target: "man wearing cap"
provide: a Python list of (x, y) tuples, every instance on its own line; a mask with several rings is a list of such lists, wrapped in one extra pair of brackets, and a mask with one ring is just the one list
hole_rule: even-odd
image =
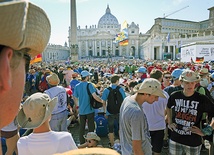
[(169, 154), (200, 154), (201, 147), (202, 143), (202, 136), (209, 135), (211, 134), (202, 129), (202, 133), (199, 134), (200, 129), (200, 123), (204, 112), (208, 113), (208, 117), (209, 116), (213, 117), (214, 105), (208, 97), (195, 91), (195, 86), (200, 80), (200, 76), (192, 70), (184, 70), (180, 76), (179, 80), (181, 81), (181, 85), (183, 86), (183, 90), (174, 92), (169, 98), (167, 105), (168, 127), (171, 131), (169, 143)]
[(176, 69), (172, 71), (171, 76), (173, 81), (172, 85), (169, 86), (163, 89), (164, 91), (168, 93), (168, 95), (171, 95), (174, 91), (183, 90), (182, 86), (181, 85), (181, 80), (180, 82), (179, 78), (183, 71), (183, 69)]
[(135, 94), (131, 96), (126, 97), (121, 106), (120, 111), (120, 134), (121, 148), (122, 154), (128, 155), (141, 154), (151, 155), (152, 153), (152, 147), (150, 141), (150, 136), (148, 128), (147, 120), (145, 116), (144, 112), (142, 108), (142, 104), (145, 102), (151, 104), (156, 101), (157, 101), (159, 97), (161, 97), (166, 98), (166, 97), (161, 88), (161, 84), (158, 80), (151, 78), (149, 78), (144, 80), (141, 84), (138, 84), (135, 88)]
[(145, 78), (147, 78), (147, 69), (144, 67), (140, 67), (136, 72), (138, 77), (140, 80), (139, 79), (138, 83), (142, 83)]
[(55, 153), (60, 153), (65, 152), (71, 150), (77, 149), (77, 147), (70, 133), (66, 132), (58, 132), (52, 131), (50, 127), (49, 122), (51, 118), (51, 114), (57, 104), (57, 96), (52, 99), (46, 94), (42, 93), (36, 93), (32, 95), (23, 103), (22, 107), (17, 116), (17, 121), (21, 128), (30, 129), (34, 129), (32, 133), (30, 135), (22, 137), (18, 140), (17, 144), (18, 150), (18, 154), (23, 155), (36, 155), (34, 154), (40, 155), (42, 154), (47, 155), (51, 155)]
[(74, 93), (74, 89), (76, 85), (81, 81), (77, 80), (78, 74), (79, 73), (74, 72), (72, 75), (72, 80), (70, 82), (70, 87), (73, 93)]
[[(80, 144), (86, 143), (85, 142), (85, 140), (83, 136), (85, 134), (85, 130), (86, 120), (87, 120), (88, 127), (88, 131), (90, 132), (94, 132), (95, 127), (94, 122), (94, 110), (91, 105), (90, 102), (90, 98), (87, 92), (87, 86), (89, 79), (89, 78), (91, 75), (92, 74), (85, 70), (84, 69), (81, 73), (81, 75), (82, 81), (78, 84), (75, 86), (74, 91), (73, 98), (74, 96), (74, 101), (76, 106), (79, 106), (80, 125), (79, 132), (79, 136)], [(91, 84), (89, 84), (89, 90), (93, 97), (93, 98), (99, 102), (103, 103), (103, 102), (100, 97), (96, 95), (96, 88)]]
[(68, 114), (67, 112), (68, 98), (65, 87), (59, 86), (58, 85), (60, 81), (57, 74), (53, 73), (46, 77), (47, 82), (49, 86), (49, 89), (48, 89), (43, 92), (49, 95), (51, 99), (57, 96), (58, 100), (57, 104), (52, 112), (52, 116), (50, 122), (51, 129), (54, 131), (67, 131), (67, 118)]
[(23, 94), (25, 81), (25, 75), (29, 68), (30, 59), (39, 54), (43, 52), (46, 47), (49, 40), (50, 36), (51, 29), (50, 22), (46, 14), (42, 9), (35, 5), (27, 1), (16, 0), (0, 0), (0, 18), (1, 22), (0, 27), (0, 87), (0, 99), (1, 103), (0, 118), (0, 128), (1, 128), (9, 124), (14, 119), (17, 114)]

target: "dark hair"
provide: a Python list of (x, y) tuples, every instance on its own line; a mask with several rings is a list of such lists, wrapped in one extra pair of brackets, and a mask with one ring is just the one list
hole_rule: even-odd
[(158, 80), (158, 79), (162, 78), (163, 73), (162, 72), (161, 70), (157, 69), (153, 69), (150, 73), (150, 78), (153, 78)]
[(87, 76), (85, 77), (81, 77), (82, 80), (85, 80)]
[(111, 78), (111, 83), (116, 83), (120, 78), (121, 77), (117, 75), (113, 75)]
[(0, 53), (2, 51), (5, 46), (4, 45), (0, 45)]

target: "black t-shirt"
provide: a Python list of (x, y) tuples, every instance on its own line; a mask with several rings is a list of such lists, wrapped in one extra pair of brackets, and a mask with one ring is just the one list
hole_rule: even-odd
[(177, 91), (170, 96), (167, 105), (167, 107), (172, 109), (172, 122), (177, 124), (177, 127), (175, 131), (171, 132), (171, 136), (170, 139), (176, 142), (186, 145), (194, 147), (201, 145), (202, 141), (200, 136), (192, 133), (187, 129), (192, 126), (196, 126), (200, 129), (200, 122), (202, 117), (202, 113), (207, 112), (209, 117), (214, 115), (214, 105), (210, 99), (206, 96), (198, 93), (199, 92), (195, 92), (192, 96), (188, 97), (184, 95), (182, 91)]
[(167, 92), (169, 94), (167, 95), (171, 95), (173, 92), (177, 91), (182, 90), (184, 89), (180, 86), (175, 86), (177, 87), (171, 86), (169, 86), (163, 89), (163, 90)]

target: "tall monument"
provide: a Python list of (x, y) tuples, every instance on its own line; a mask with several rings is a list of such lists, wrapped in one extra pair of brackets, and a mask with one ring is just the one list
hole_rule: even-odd
[(71, 59), (72, 62), (76, 62), (78, 59), (78, 51), (77, 36), (77, 23), (76, 8), (76, 0), (70, 0), (70, 7), (71, 11), (70, 9), (71, 17), (70, 15), (71, 20), (70, 27), (70, 32), (69, 37), (70, 41)]

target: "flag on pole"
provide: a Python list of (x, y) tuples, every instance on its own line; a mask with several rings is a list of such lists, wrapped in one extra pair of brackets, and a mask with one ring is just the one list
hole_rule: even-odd
[(125, 23), (123, 23), (121, 28), (121, 32), (119, 32), (119, 33), (115, 35), (113, 43), (114, 43), (118, 44), (119, 42), (119, 45), (123, 46), (128, 45), (128, 28), (127, 30), (128, 25), (126, 21), (123, 22)]
[(169, 32), (166, 38), (168, 43), (170, 42), (170, 32)]
[(198, 63), (203, 63), (204, 61), (204, 57), (196, 57), (196, 58), (195, 62)]
[(43, 61), (42, 60), (42, 54), (39, 54), (36, 56), (32, 59), (31, 58), (30, 64), (34, 64), (35, 63)]

